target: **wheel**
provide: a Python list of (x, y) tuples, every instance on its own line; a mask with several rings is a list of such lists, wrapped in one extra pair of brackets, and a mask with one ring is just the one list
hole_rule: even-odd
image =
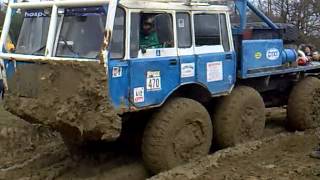
[(232, 146), (246, 141), (253, 140), (258, 138), (262, 135), (265, 125), (266, 118), (265, 115), (265, 107), (264, 102), (262, 98), (258, 92), (254, 88), (244, 86), (240, 86), (236, 87), (230, 95), (222, 98), (214, 111), (213, 115), (213, 123), (214, 141), (218, 148), (224, 148)]
[(144, 161), (148, 168), (154, 173), (158, 173), (172, 168), (178, 165), (186, 163), (190, 160), (199, 158), (208, 154), (211, 146), (212, 138), (212, 125), (209, 113), (207, 111), (201, 104), (193, 100), (184, 98), (174, 98), (165, 104), (159, 111), (155, 112), (150, 121), (148, 122), (143, 135), (142, 152)]
[(320, 80), (314, 77), (307, 77), (297, 84), (292, 90), (289, 97), (288, 104), (287, 114), (288, 118), (288, 127), (293, 130), (300, 130), (302, 131), (307, 129), (319, 127), (320, 125)]

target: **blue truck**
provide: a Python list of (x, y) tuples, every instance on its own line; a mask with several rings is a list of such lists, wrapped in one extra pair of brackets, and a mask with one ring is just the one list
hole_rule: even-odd
[(7, 110), (31, 123), (43, 124), (59, 131), (71, 151), (90, 141), (116, 141), (123, 136), (129, 136), (129, 141), (141, 141), (141, 150), (143, 159), (146, 165), (152, 172), (157, 173), (208, 154), (211, 147), (223, 148), (261, 137), (265, 124), (265, 107), (287, 106), (288, 119), (287, 124), (291, 130), (302, 130), (318, 127), (320, 123), (320, 81), (317, 77), (320, 71), (320, 62), (310, 62), (302, 66), (297, 64), (298, 55), (296, 49), (284, 49), (284, 42), (281, 36), (265, 39), (248, 37), (244, 35), (247, 30), (247, 11), (252, 10), (268, 27), (270, 32), (280, 32), (281, 29), (251, 3), (246, 0), (233, 0), (234, 6), (240, 17), (240, 22), (234, 26), (229, 15), (233, 12), (230, 7), (213, 1), (189, 1), (177, 0), (173, 1), (115, 0), (76, 0), (72, 1), (54, 1), (9, 3), (1, 38), (2, 50), (11, 27), (13, 15), (23, 18), (18, 40), (13, 51), (2, 51), (0, 55), (5, 68), (8, 91), (5, 98), (5, 106)]

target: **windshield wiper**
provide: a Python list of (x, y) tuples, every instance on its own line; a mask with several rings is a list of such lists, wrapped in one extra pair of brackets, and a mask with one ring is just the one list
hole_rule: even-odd
[(42, 46), (38, 49), (30, 54), (32, 55), (36, 55), (37, 52), (38, 54), (38, 52), (43, 50), (46, 46), (47, 45), (44, 45)]
[(79, 53), (74, 50), (72, 46), (68, 44), (67, 40), (62, 36), (60, 36), (60, 38), (64, 43), (64, 44), (69, 50), (71, 52), (77, 56), (78, 57), (79, 57)]

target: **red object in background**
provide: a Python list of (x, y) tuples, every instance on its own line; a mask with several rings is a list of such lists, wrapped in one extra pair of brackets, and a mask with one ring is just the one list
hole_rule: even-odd
[(243, 34), (243, 40), (248, 40), (252, 39), (253, 34), (253, 30), (251, 29), (246, 29)]
[(305, 66), (308, 62), (308, 58), (304, 57), (299, 57), (297, 61), (299, 66)]

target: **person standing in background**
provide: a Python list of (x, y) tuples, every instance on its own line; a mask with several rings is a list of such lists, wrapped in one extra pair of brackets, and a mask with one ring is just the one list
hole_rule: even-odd
[(5, 91), (6, 88), (4, 79), (5, 75), (4, 68), (3, 64), (0, 62), (0, 95), (2, 100), (4, 99), (4, 95)]

